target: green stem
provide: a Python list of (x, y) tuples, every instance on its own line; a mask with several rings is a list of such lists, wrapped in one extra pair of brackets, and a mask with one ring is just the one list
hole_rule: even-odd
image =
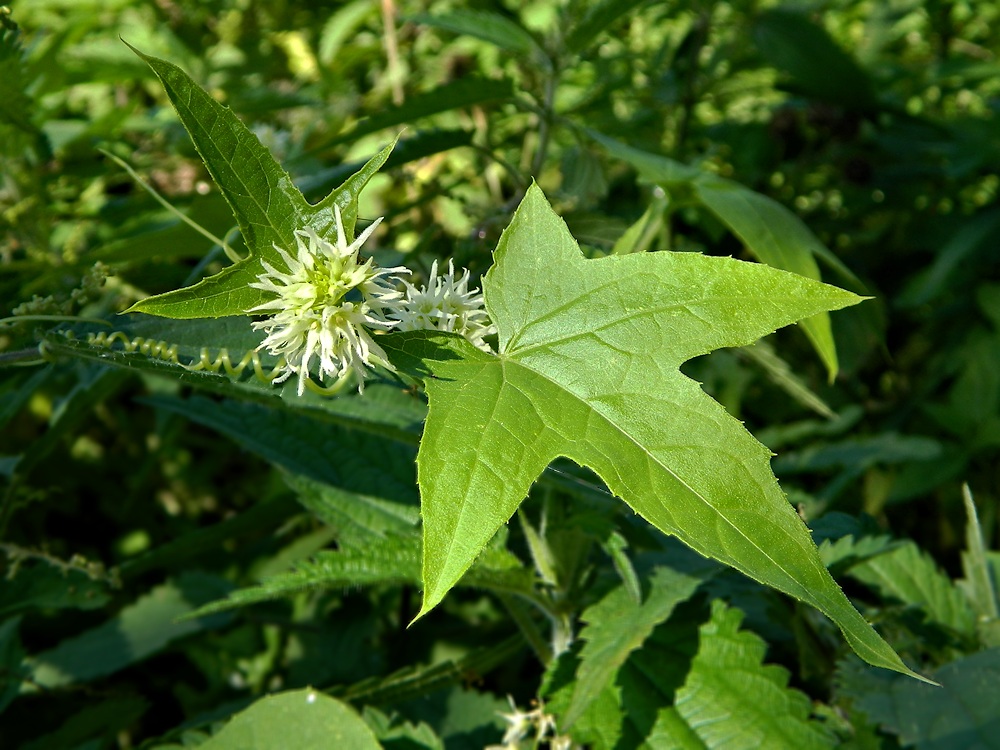
[(500, 593), (498, 597), (510, 615), (541, 663), (546, 666), (550, 663), (553, 657), (553, 652), (540, 630), (522, 601), (512, 595)]

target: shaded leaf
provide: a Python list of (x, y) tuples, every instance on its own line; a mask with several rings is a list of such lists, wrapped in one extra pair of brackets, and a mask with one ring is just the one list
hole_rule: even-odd
[(532, 35), (513, 20), (494, 12), (462, 9), (440, 14), (419, 14), (408, 16), (406, 20), (463, 35), (472, 36), (514, 53), (531, 56), (540, 61), (549, 59)]
[(154, 654), (175, 640), (207, 628), (218, 627), (226, 621), (215, 618), (177, 622), (177, 618), (192, 612), (195, 607), (224, 593), (229, 586), (218, 579), (196, 574), (185, 574), (173, 582), (156, 587), (103, 624), (63, 641), (55, 647), (30, 658), (31, 680), (34, 685), (50, 688), (90, 680), (117, 672)]
[(771, 10), (759, 15), (754, 25), (754, 37), (761, 54), (776, 67), (790, 75), (796, 90), (806, 95), (850, 108), (866, 110), (877, 107), (878, 103), (872, 80), (854, 59), (831, 38), (824, 28), (814, 23), (804, 13), (788, 10)]
[(838, 671), (838, 682), (841, 693), (853, 699), (855, 707), (887, 731), (897, 735), (903, 744), (922, 750), (995, 750), (1000, 747), (1000, 714), (997, 710), (997, 686), (1000, 682), (1000, 649), (994, 648), (958, 659), (933, 672), (932, 676), (942, 687), (933, 687), (886, 672), (868, 669), (854, 660), (844, 661)]
[(203, 750), (277, 750), (287, 748), (299, 750), (327, 750), (338, 747), (362, 750), (380, 750), (381, 746), (370, 728), (350, 706), (310, 688), (267, 696), (253, 703), (250, 707), (236, 715), (213, 737), (199, 746)]
[(574, 53), (579, 53), (586, 49), (597, 36), (609, 30), (612, 25), (623, 16), (642, 4), (645, 0), (599, 0), (590, 6), (587, 10), (572, 27), (565, 40), (566, 49)]

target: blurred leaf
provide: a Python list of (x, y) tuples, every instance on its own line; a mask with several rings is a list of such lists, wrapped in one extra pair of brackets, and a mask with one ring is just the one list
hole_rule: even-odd
[(624, 585), (617, 587), (581, 614), (583, 624), (578, 637), (586, 642), (579, 654), (580, 665), (577, 669), (573, 695), (560, 723), (561, 728), (568, 729), (608, 685), (630, 654), (640, 648), (655, 627), (670, 616), (677, 604), (691, 597), (702, 581), (700, 577), (686, 575), (667, 568), (658, 567), (653, 570), (649, 580), (649, 591), (642, 603), (635, 602)]
[(995, 624), (1000, 618), (1000, 599), (989, 562), (974, 500), (968, 485), (964, 484), (962, 488), (963, 498), (967, 516), (966, 529), (966, 547), (961, 556), (964, 580), (959, 581), (957, 585), (965, 594), (977, 616), (977, 624), (981, 633), (989, 637), (985, 644), (991, 647), (1000, 646), (1000, 642), (992, 642), (993, 636), (1000, 633)]
[(160, 651), (173, 641), (208, 628), (220, 627), (227, 618), (193, 619), (177, 622), (178, 618), (191, 612), (198, 606), (225, 593), (229, 586), (220, 579), (201, 574), (185, 573), (173, 581), (156, 587), (103, 624), (63, 641), (54, 648), (29, 658), (32, 684), (46, 689), (81, 682), (85, 682), (117, 672)]
[(68, 608), (86, 610), (98, 608), (105, 605), (110, 599), (108, 583), (89, 574), (85, 570), (42, 557), (36, 557), (29, 561), (21, 561), (0, 580), (0, 617), (7, 617), (32, 609), (64, 609)]
[(937, 250), (935, 261), (928, 267), (921, 269), (914, 275), (894, 301), (897, 306), (904, 309), (927, 304), (953, 288), (954, 283), (959, 279), (958, 274), (964, 268), (972, 268), (975, 264), (972, 256), (981, 248), (993, 247), (995, 243), (987, 243), (991, 238), (995, 240), (1000, 228), (1000, 209), (985, 211), (962, 223), (961, 228)]
[(388, 334), (383, 345), (396, 367), (424, 381), (431, 406), (417, 459), (424, 527), (423, 614), (438, 604), (523, 500), (532, 482), (559, 455), (594, 469), (612, 491), (657, 528), (702, 553), (819, 608), (838, 623), (851, 645), (874, 663), (899, 671), (907, 668), (850, 603), (821, 562), (807, 530), (777, 486), (769, 467), (769, 452), (677, 368), (683, 361), (721, 346), (745, 345), (775, 328), (816, 312), (848, 306), (858, 299), (850, 293), (759, 264), (685, 253), (634, 254), (587, 260), (538, 187), (532, 185), (496, 248), (494, 265), (483, 280), (487, 308), (499, 331), (499, 355), (482, 352), (458, 336), (424, 331)]
[(933, 672), (932, 676), (942, 687), (935, 687), (905, 679), (886, 671), (866, 668), (855, 660), (843, 661), (838, 671), (840, 692), (854, 701), (854, 706), (886, 731), (896, 735), (905, 746), (925, 750), (995, 750), (1000, 747), (1000, 714), (997, 710), (997, 686), (1000, 682), (1000, 649), (994, 648), (958, 659)]
[(8, 10), (0, 16), (0, 123), (5, 122), (29, 134), (37, 136), (39, 132), (32, 120), (32, 102), (27, 93), (29, 79), (23, 57), (23, 52), (20, 42), (20, 33), (16, 24), (11, 21)]
[(471, 76), (458, 79), (426, 92), (410, 95), (402, 105), (389, 107), (357, 123), (356, 127), (311, 150), (323, 149), (348, 141), (354, 141), (364, 136), (393, 126), (414, 123), (422, 118), (453, 110), (494, 101), (510, 99), (514, 94), (513, 82), (509, 79), (495, 79)]
[(753, 633), (738, 630), (743, 618), (742, 613), (717, 600), (712, 603), (712, 618), (699, 630), (699, 646), (684, 684), (677, 690), (674, 706), (661, 710), (647, 741), (650, 747), (684, 747), (713, 748), (746, 747), (831, 748), (835, 746), (832, 738), (818, 722), (810, 720), (811, 703), (803, 693), (787, 688), (789, 673), (781, 667), (762, 664), (768, 645)]
[(784, 452), (773, 461), (775, 473), (782, 475), (826, 470), (836, 468), (850, 468), (858, 470), (879, 464), (895, 464), (916, 461), (926, 461), (939, 457), (942, 445), (936, 440), (925, 437), (900, 435), (892, 432), (885, 432), (874, 436), (853, 438), (830, 444), (812, 446), (799, 451)]
[(878, 108), (878, 100), (870, 77), (849, 54), (834, 41), (822, 26), (815, 24), (804, 13), (788, 10), (769, 10), (758, 17), (754, 26), (754, 37), (759, 51), (774, 66), (790, 75), (796, 92), (852, 109), (869, 110)]
[(377, 12), (377, 6), (369, 0), (355, 0), (335, 10), (324, 25), (319, 37), (317, 48), (317, 54), (320, 62), (325, 66), (331, 66), (336, 59), (339, 51), (351, 38), (359, 27), (366, 21), (369, 16), (375, 16)]
[(609, 31), (613, 24), (623, 16), (642, 4), (646, 0), (596, 0), (578, 20), (572, 24), (571, 28), (565, 39), (565, 46), (571, 53), (579, 53), (583, 51), (601, 34)]
[(831, 420), (837, 416), (825, 402), (800, 378), (795, 374), (790, 364), (777, 354), (773, 346), (765, 339), (737, 351), (762, 368), (770, 380), (798, 403)]
[(663, 197), (654, 197), (641, 217), (627, 229), (615, 243), (610, 254), (619, 255), (637, 252), (645, 252), (649, 250), (653, 240), (662, 229), (664, 225), (664, 213), (669, 202)]
[(77, 750), (93, 746), (84, 742), (97, 739), (104, 740), (130, 727), (150, 708), (149, 702), (142, 697), (131, 695), (123, 695), (90, 705), (65, 719), (59, 728), (20, 746), (20, 750), (50, 750), (54, 748), (73, 748)]
[(852, 567), (847, 571), (848, 575), (870, 587), (886, 599), (922, 609), (930, 620), (967, 637), (975, 638), (976, 628), (975, 615), (964, 595), (938, 567), (930, 556), (913, 543), (907, 543)]
[(548, 57), (532, 35), (513, 20), (494, 12), (462, 9), (436, 15), (418, 14), (405, 17), (407, 21), (430, 26), (458, 34), (472, 36), (514, 53), (527, 56), (534, 62), (548, 61)]
[(22, 617), (9, 617), (0, 622), (0, 715), (16, 699), (20, 692), (22, 680), (28, 676), (28, 669), (23, 663), (26, 653), (21, 642), (19, 631)]
[(283, 692), (261, 698), (244, 711), (237, 714), (212, 738), (198, 746), (202, 750), (283, 750), (288, 747), (297, 750), (328, 750), (332, 748), (350, 748), (354, 750), (380, 750), (381, 746), (368, 726), (350, 706), (308, 687), (301, 690)]

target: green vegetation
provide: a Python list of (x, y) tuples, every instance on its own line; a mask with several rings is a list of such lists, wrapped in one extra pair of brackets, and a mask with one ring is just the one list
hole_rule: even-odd
[(588, 0), (276, 3), (227, 0), (23, 0), (0, 9), (0, 548), (0, 745), (27, 748), (608, 748), (1000, 748), (1000, 512), (1000, 207), (1000, 4), (964, 1), (782, 3)]

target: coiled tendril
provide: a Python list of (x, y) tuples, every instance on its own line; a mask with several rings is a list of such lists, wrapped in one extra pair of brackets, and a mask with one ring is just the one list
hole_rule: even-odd
[[(112, 349), (119, 342), (125, 353), (139, 353), (150, 358), (170, 363), (192, 372), (205, 371), (215, 374), (224, 373), (233, 378), (240, 378), (248, 367), (252, 367), (253, 376), (260, 382), (269, 385), (283, 372), (285, 362), (283, 358), (267, 371), (257, 351), (253, 349), (245, 352), (235, 365), (226, 347), (218, 349), (214, 358), (208, 347), (201, 347), (197, 360), (186, 362), (180, 361), (179, 344), (137, 336), (131, 337), (122, 331), (91, 333), (86, 334), (86, 344)], [(317, 384), (308, 378), (305, 386), (312, 392), (327, 396), (333, 395), (341, 390), (345, 383), (339, 382), (327, 387)], [(68, 338), (74, 339), (75, 335), (71, 332), (65, 332)]]

